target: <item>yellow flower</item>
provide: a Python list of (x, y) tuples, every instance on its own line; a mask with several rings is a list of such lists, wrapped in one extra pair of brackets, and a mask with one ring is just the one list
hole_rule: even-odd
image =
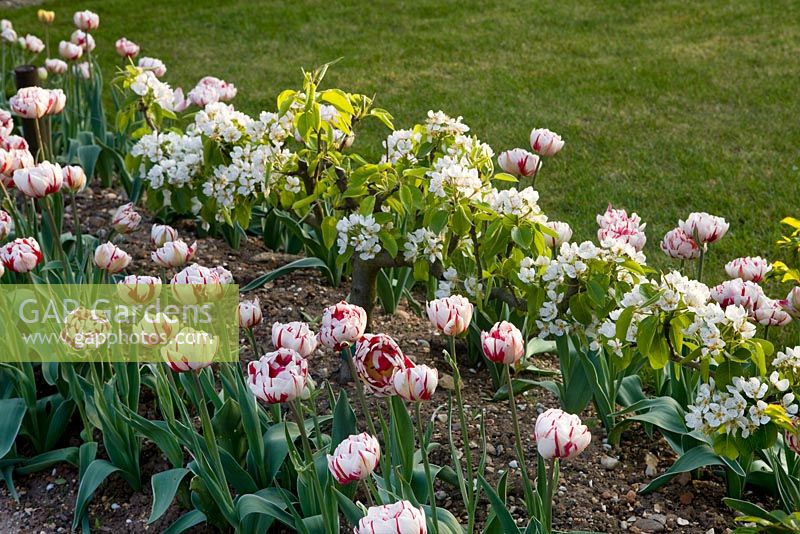
[(53, 23), (55, 16), (55, 12), (46, 10), (40, 9), (37, 13), (38, 20), (44, 24), (49, 25)]

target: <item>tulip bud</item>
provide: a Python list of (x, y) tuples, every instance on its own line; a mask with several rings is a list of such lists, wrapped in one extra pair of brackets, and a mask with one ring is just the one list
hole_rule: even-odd
[(557, 248), (571, 239), (573, 233), (571, 228), (568, 223), (557, 221), (548, 221), (544, 225), (558, 235), (554, 236), (545, 233), (543, 234), (546, 245), (551, 248)]
[(381, 452), (379, 443), (377, 439), (365, 432), (357, 435), (351, 435), (337, 446), (332, 455), (327, 455), (328, 466), (330, 472), (339, 484), (343, 485), (362, 480), (370, 476), (378, 464)]
[[(135, 332), (138, 336), (139, 343), (147, 347), (164, 346), (172, 340), (176, 336), (179, 325), (178, 319), (170, 317), (161, 311), (154, 314), (146, 312), (144, 317), (138, 324)], [(188, 363), (181, 360), (181, 363), (173, 362), (169, 365), (176, 371), (180, 371), (182, 363)], [(207, 363), (205, 362), (190, 362), (193, 363)]]
[(792, 423), (794, 428), (793, 432), (787, 429), (784, 434), (785, 442), (788, 448), (794, 452), (795, 454), (800, 455), (800, 435), (797, 434), (800, 430), (800, 418), (794, 416)]
[(81, 30), (76, 30), (71, 36), (71, 42), (81, 47), (84, 51), (89, 52), (93, 51), (95, 49), (96, 45), (95, 41), (91, 34), (85, 32)]
[[(151, 253), (151, 259), (158, 265), (165, 268), (176, 267), (180, 267), (186, 264), (193, 256), (196, 250), (196, 241), (190, 246), (180, 239), (172, 241), (165, 242), (161, 248)], [(220, 283), (218, 274), (216, 276), (216, 283)]]
[(0, 260), (6, 268), (13, 272), (22, 273), (26, 273), (32, 271), (41, 261), (43, 257), (38, 242), (33, 238), (18, 238), (0, 248)]
[(39, 80), (39, 81), (43, 81), (47, 79), (48, 77), (48, 70), (44, 67), (38, 67), (37, 70), (37, 76)]
[(403, 500), (389, 505), (369, 507), (367, 514), (360, 521), (354, 530), (355, 534), (427, 534), (427, 526), (424, 509), (416, 508), (408, 501)]
[(63, 181), (63, 187), (73, 193), (81, 192), (85, 188), (87, 181), (87, 177), (81, 166), (67, 166), (62, 169)]
[(690, 214), (686, 221), (680, 221), (679, 226), (687, 235), (704, 244), (715, 242), (723, 237), (729, 228), (729, 224), (724, 218), (716, 216), (703, 212), (695, 212)]
[(588, 446), (591, 440), (591, 434), (588, 429), (581, 421), (577, 415), (567, 413), (559, 409), (550, 409), (539, 415), (536, 421), (534, 438), (536, 442), (539, 455), (546, 460), (555, 458), (562, 459), (568, 459), (576, 456)]
[(239, 303), (237, 309), (240, 328), (251, 329), (257, 326), (261, 323), (263, 318), (259, 300), (260, 299), (256, 298), (251, 301), (244, 300)]
[(136, 57), (139, 53), (140, 49), (139, 45), (123, 37), (116, 41), (115, 46), (116, 51), (120, 56), (128, 58), (132, 58)]
[(96, 349), (106, 343), (108, 334), (111, 327), (110, 323), (104, 315), (94, 310), (90, 310), (83, 308), (78, 308), (67, 315), (64, 321), (64, 326), (59, 336), (61, 341), (75, 350), (80, 351), (88, 348), (92, 348)]
[(141, 57), (138, 61), (137, 65), (142, 69), (152, 71), (154, 75), (158, 78), (160, 78), (164, 76), (167, 70), (165, 64), (160, 60), (156, 58), (148, 57)]
[(42, 9), (37, 10), (37, 18), (41, 23), (49, 25), (53, 23), (55, 16), (55, 12)]
[(294, 400), (302, 396), (307, 385), (308, 375), (308, 362), (296, 352), (290, 349), (280, 349), (265, 355), (257, 361), (251, 361), (248, 366), (248, 386), (255, 396), (261, 400), (270, 404), (282, 403)]
[(10, 215), (4, 210), (0, 210), (0, 241), (5, 240), (12, 231), (14, 226), (13, 221)]
[(439, 331), (448, 336), (455, 336), (459, 335), (467, 330), (471, 321), (474, 307), (465, 297), (457, 295), (451, 296), (431, 301), (426, 304), (426, 309), (429, 320)]
[(516, 148), (501, 153), (498, 157), (498, 163), (502, 170), (513, 175), (523, 177), (530, 177), (535, 175), (538, 171), (540, 167), (540, 157), (520, 148)]
[(42, 198), (48, 195), (59, 191), (63, 184), (63, 175), (61, 166), (44, 161), (35, 167), (18, 170), (14, 172), (14, 184), (22, 193), (31, 198)]
[(533, 152), (545, 157), (552, 156), (559, 152), (564, 147), (564, 142), (559, 135), (547, 129), (532, 129), (530, 136), (530, 142)]
[(301, 356), (306, 358), (313, 354), (317, 348), (318, 344), (317, 338), (309, 328), (307, 324), (302, 322), (292, 322), (284, 324), (277, 322), (272, 325), (272, 343), (277, 348), (287, 348), (298, 352)]
[(175, 241), (178, 237), (178, 231), (168, 225), (153, 224), (151, 231), (151, 243), (158, 248), (158, 247), (162, 247), (168, 242)]
[(340, 351), (349, 346), (360, 338), (366, 330), (367, 318), (366, 311), (361, 307), (341, 301), (337, 304), (324, 309), (319, 334), (319, 340), (323, 345), (336, 351)]
[(219, 340), (214, 336), (206, 332), (200, 331), (185, 327), (170, 341), (161, 349), (161, 355), (173, 371), (178, 372), (194, 371), (207, 367), (212, 364), (219, 346)]
[(49, 72), (53, 74), (62, 75), (66, 72), (68, 67), (66, 63), (59, 59), (45, 59), (45, 67)]
[(789, 292), (784, 302), (784, 308), (792, 315), (796, 317), (800, 317), (800, 286), (796, 286)]
[(790, 323), (792, 319), (791, 315), (784, 309), (779, 302), (771, 299), (762, 299), (753, 311), (753, 317), (759, 324), (767, 326), (784, 326)]
[(763, 280), (766, 274), (772, 270), (772, 266), (766, 259), (759, 257), (741, 257), (733, 260), (725, 265), (726, 274), (733, 279), (740, 278), (746, 281), (750, 281), (757, 283)]
[(386, 334), (365, 334), (357, 343), (353, 358), (359, 377), (369, 391), (377, 396), (385, 397), (394, 395), (396, 393), (392, 379), (395, 372), (414, 366), (413, 362), (407, 358), (394, 340)]
[(28, 33), (23, 39), (22, 36), (19, 40), (19, 44), (27, 51), (37, 54), (41, 52), (45, 49), (45, 45), (43, 41), (37, 37)]
[(119, 207), (116, 211), (112, 219), (111, 223), (114, 230), (121, 234), (127, 234), (136, 230), (141, 222), (141, 217), (136, 211), (133, 203), (128, 203)]
[(9, 99), (9, 104), (11, 111), (22, 118), (33, 119), (38, 119), (46, 115), (51, 106), (51, 93), (49, 90), (34, 86), (19, 89), (17, 93)]
[(679, 227), (672, 230), (665, 235), (660, 245), (662, 251), (670, 257), (675, 259), (688, 260), (697, 259), (700, 255), (700, 246), (681, 228)]
[(491, 361), (495, 363), (510, 365), (514, 364), (524, 356), (525, 352), (525, 344), (521, 333), (518, 328), (509, 322), (504, 321), (495, 324), (488, 332), (481, 332), (481, 342), (484, 355)]
[(221, 284), (234, 284), (234, 278), (231, 272), (227, 269), (221, 266), (217, 266), (212, 269), (218, 276), (219, 280)]
[(94, 263), (99, 269), (108, 271), (111, 275), (123, 271), (131, 262), (131, 257), (125, 252), (111, 242), (106, 243), (98, 246), (95, 251), (94, 258)]
[(416, 365), (416, 366), (394, 371), (392, 381), (396, 394), (405, 400), (411, 402), (425, 401), (430, 400), (438, 384), (438, 371), (425, 365)]
[(128, 304), (146, 304), (154, 300), (161, 290), (162, 282), (160, 278), (149, 276), (128, 275), (118, 282), (117, 290), (121, 300)]
[(61, 41), (59, 44), (59, 55), (63, 58), (67, 60), (76, 60), (82, 57), (83, 53), (83, 48), (80, 46), (68, 41)]
[(99, 25), (99, 15), (88, 10), (81, 11), (75, 12), (73, 16), (73, 22), (78, 29), (88, 32), (97, 29)]

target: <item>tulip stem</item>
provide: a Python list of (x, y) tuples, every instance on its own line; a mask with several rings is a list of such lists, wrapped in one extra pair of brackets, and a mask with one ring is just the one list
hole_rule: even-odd
[(455, 336), (449, 336), (450, 364), (453, 370), (454, 386), (454, 392), (458, 408), (460, 428), (460, 433), (462, 438), (463, 450), (468, 477), (467, 486), (468, 533), (474, 532), (475, 498), (475, 484), (472, 460), (472, 453), (469, 444), (469, 429), (466, 418), (461, 388), (461, 376), (459, 371), (455, 354), (456, 348)]
[(506, 375), (509, 397), (509, 403), (511, 411), (511, 417), (514, 431), (517, 459), (520, 469), (525, 496), (526, 505), (529, 513), (534, 509), (534, 494), (528, 474), (526, 465), (519, 424), (513, 387), (513, 382), (511, 377), (510, 366), (508, 366)]
[(73, 224), (76, 241), (76, 249), (79, 266), (83, 264), (83, 244), (79, 213), (75, 192), (71, 192), (71, 200), (73, 215)]
[(434, 489), (434, 482), (431, 476), (427, 445), (425, 429), (421, 412), (421, 402), (415, 402), (415, 412), (417, 421), (420, 445), (426, 477), (428, 484), (429, 497), (431, 510), (433, 518), (434, 533), (439, 534), (438, 516), (436, 506), (436, 499)]
[(218, 473), (221, 482), (225, 481), (224, 472), (222, 465), (221, 459), (217, 445), (215, 435), (208, 410), (204, 393), (198, 375), (200, 371), (192, 370), (190, 371), (194, 391), (198, 404), (205, 441), (217, 469), (221, 470), (221, 477)]
[(39, 124), (40, 118), (36, 118), (34, 121), (35, 131), (38, 142), (38, 149), (36, 153), (36, 157), (37, 163), (41, 163), (43, 161), (47, 159), (41, 131), (40, 122)]
[(49, 199), (45, 197), (41, 202), (47, 214), (53, 234), (54, 248), (57, 254), (62, 261), (65, 275), (65, 282), (70, 283), (72, 282), (72, 273), (68, 258), (62, 246), (61, 239), (61, 232), (50, 205)]
[(323, 515), (326, 532), (330, 532), (330, 522), (328, 516), (328, 508), (325, 502), (325, 493), (323, 492), (317, 471), (314, 457), (306, 429), (302, 405), (299, 399), (289, 402), (296, 419), (306, 459), (310, 464), (315, 491), (317, 493), (321, 514)]
[(556, 482), (556, 474), (559, 467), (558, 461), (556, 458), (552, 458), (548, 461), (547, 486), (547, 498), (544, 504), (544, 520), (545, 532), (552, 532), (552, 506), (553, 498)]
[[(354, 360), (351, 347), (345, 348), (346, 358), (359, 400), (360, 405), (368, 426), (369, 431), (373, 437), (377, 437), (376, 429), (371, 412), (368, 407), (364, 391)], [(388, 476), (385, 472), (383, 476)]]
[(703, 271), (706, 245), (704, 243), (700, 249), (700, 253), (698, 265), (697, 276), (697, 280), (702, 283), (702, 279)]

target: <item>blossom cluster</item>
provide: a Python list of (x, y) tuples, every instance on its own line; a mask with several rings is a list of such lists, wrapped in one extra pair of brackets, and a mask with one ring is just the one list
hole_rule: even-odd
[(373, 258), (381, 251), (381, 247), (379, 235), (381, 231), (381, 225), (377, 223), (373, 215), (352, 214), (340, 220), (339, 220), (336, 226), (338, 234), (338, 241), (339, 253), (344, 254), (351, 247), (359, 255), (362, 260), (368, 260)]

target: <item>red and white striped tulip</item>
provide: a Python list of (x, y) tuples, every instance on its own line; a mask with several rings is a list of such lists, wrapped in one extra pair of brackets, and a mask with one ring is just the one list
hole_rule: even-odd
[(117, 285), (117, 290), (120, 297), (125, 303), (132, 304), (146, 304), (154, 300), (161, 290), (162, 282), (160, 278), (151, 276), (127, 275)]
[(85, 31), (93, 31), (99, 27), (99, 16), (94, 12), (87, 10), (79, 11), (74, 13), (73, 18), (74, 25), (79, 29)]
[(414, 366), (413, 362), (407, 358), (394, 340), (386, 334), (366, 334), (357, 342), (354, 357), (354, 363), (360, 379), (371, 393), (384, 397), (391, 396), (396, 393), (393, 380), (394, 373)]
[(660, 245), (662, 251), (670, 257), (676, 259), (687, 260), (691, 260), (699, 258), (701, 250), (699, 246), (682, 228), (678, 227), (668, 232), (664, 237)]
[(530, 177), (536, 174), (540, 166), (540, 157), (520, 148), (516, 148), (501, 153), (498, 157), (498, 163), (502, 170), (513, 175), (523, 177)]
[(795, 317), (800, 317), (800, 286), (796, 286), (788, 292), (786, 299), (781, 302), (783, 306), (789, 313)]
[(514, 364), (524, 356), (525, 352), (525, 345), (523, 337), (519, 329), (509, 322), (503, 321), (495, 324), (488, 332), (481, 332), (481, 342), (484, 355), (491, 361), (495, 363), (510, 365)]
[(351, 435), (340, 443), (331, 455), (327, 455), (327, 459), (329, 471), (339, 484), (344, 485), (362, 480), (370, 476), (378, 464), (381, 452), (378, 440), (374, 437), (365, 432), (357, 435)]
[(716, 242), (724, 236), (729, 228), (729, 224), (724, 218), (716, 216), (703, 212), (695, 212), (690, 214), (686, 220), (679, 221), (679, 226), (685, 233), (701, 243), (706, 244)]
[(95, 40), (92, 35), (81, 30), (77, 30), (72, 33), (70, 41), (74, 44), (81, 47), (85, 52), (90, 52), (94, 50), (96, 46)]
[(3, 137), (10, 136), (14, 128), (14, 123), (12, 114), (8, 111), (4, 109), (0, 109), (0, 138)]
[(160, 59), (149, 57), (141, 57), (138, 61), (137, 65), (142, 69), (152, 71), (154, 75), (158, 78), (163, 77), (167, 70), (165, 65)]
[(99, 269), (107, 271), (111, 274), (120, 272), (129, 266), (132, 259), (129, 254), (110, 242), (97, 246), (94, 255), (94, 263)]
[[(188, 245), (181, 239), (175, 239), (177, 240), (165, 242), (159, 249), (151, 253), (151, 260), (161, 267), (167, 268), (183, 266), (192, 258), (196, 251), (196, 241), (192, 245)], [(220, 283), (218, 274), (216, 276), (216, 283)]]
[(216, 272), (221, 284), (234, 284), (234, 279), (233, 275), (231, 271), (222, 266), (215, 266), (212, 270)]
[(467, 330), (471, 321), (474, 307), (465, 297), (457, 295), (447, 297), (433, 300), (426, 303), (426, 310), (429, 320), (439, 331), (448, 336), (455, 336), (459, 335)]
[(140, 51), (140, 46), (124, 37), (119, 39), (115, 43), (115, 49), (118, 55), (128, 58), (133, 58), (137, 56)]
[(308, 381), (308, 362), (296, 352), (290, 349), (280, 349), (265, 355), (257, 361), (251, 361), (248, 366), (248, 386), (253, 394), (261, 400), (270, 404), (283, 403), (302, 397)]
[(52, 106), (51, 97), (51, 92), (44, 88), (32, 86), (19, 89), (16, 94), (9, 99), (9, 105), (13, 113), (23, 118), (32, 119), (38, 119), (44, 116)]
[(152, 244), (157, 247), (161, 247), (168, 242), (175, 241), (178, 237), (178, 232), (172, 227), (168, 225), (154, 224), (151, 229), (150, 239)]
[(767, 326), (784, 326), (788, 324), (792, 321), (792, 316), (784, 308), (779, 301), (768, 299), (762, 299), (752, 313), (753, 317), (759, 324)]
[(294, 321), (296, 322), (283, 323), (275, 322), (272, 326), (272, 342), (274, 347), (279, 348), (287, 348), (296, 351), (303, 357), (307, 358), (317, 349), (318, 343), (318, 339), (310, 329), (306, 323)]
[(0, 148), (0, 180), (6, 188), (14, 188), (13, 174), (18, 170), (31, 168), (35, 166), (35, 162), (33, 157), (29, 150), (25, 149), (4, 149)]
[(83, 54), (83, 48), (77, 44), (67, 41), (61, 41), (59, 44), (59, 55), (63, 58), (70, 61), (74, 61), (81, 58)]
[(175, 372), (190, 372), (200, 370), (212, 364), (219, 346), (219, 340), (214, 336), (206, 332), (193, 329), (189, 327), (184, 327), (165, 345), (161, 349), (160, 353), (170, 368)]
[(13, 272), (22, 273), (26, 273), (32, 271), (43, 259), (41, 249), (37, 241), (32, 238), (18, 238), (0, 248), (0, 259), (5, 268)]
[(790, 450), (792, 450), (795, 454), (800, 455), (800, 435), (797, 433), (800, 432), (800, 418), (794, 417), (792, 421), (794, 427), (794, 431), (786, 430), (784, 436), (786, 444)]
[(537, 154), (544, 157), (552, 156), (559, 152), (564, 147), (564, 142), (559, 135), (547, 129), (532, 129), (530, 136), (530, 142), (532, 150)]
[[(178, 319), (161, 312), (153, 314), (145, 311), (145, 316), (138, 324), (135, 331), (139, 338), (139, 342), (143, 345), (150, 347), (163, 346), (175, 338), (179, 325)], [(172, 369), (177, 371), (186, 370), (190, 370), (191, 366), (186, 364), (195, 364), (195, 368), (198, 368), (196, 364), (200, 364), (200, 367), (205, 367), (208, 362), (193, 362), (178, 360), (173, 362), (168, 362)]]
[(133, 203), (126, 203), (118, 208), (113, 216), (111, 224), (114, 230), (121, 234), (129, 234), (137, 229), (141, 222), (141, 216), (136, 210)]
[(223, 295), (224, 290), (216, 271), (197, 264), (193, 263), (174, 275), (170, 282), (171, 289), (173, 296), (183, 304), (194, 304), (211, 301), (219, 298)]
[(64, 188), (73, 193), (77, 193), (81, 191), (85, 188), (87, 181), (86, 175), (82, 167), (74, 165), (70, 166), (66, 166), (62, 168), (63, 184)]
[(43, 41), (39, 38), (31, 34), (27, 34), (24, 38), (20, 38), (20, 45), (27, 51), (37, 54), (41, 52), (45, 49), (45, 45)]
[(408, 368), (396, 370), (392, 378), (392, 382), (397, 395), (406, 401), (413, 402), (425, 401), (430, 400), (438, 384), (438, 370), (424, 365), (418, 365)]
[(68, 68), (67, 63), (59, 59), (45, 59), (45, 67), (47, 71), (53, 74), (61, 75), (65, 74)]
[(427, 534), (427, 524), (424, 509), (414, 507), (411, 502), (404, 500), (388, 505), (368, 507), (367, 513), (359, 522), (354, 530), (354, 534)]
[(348, 304), (345, 300), (324, 309), (320, 328), (318, 334), (320, 342), (325, 346), (336, 351), (340, 351), (351, 345), (363, 336), (367, 326), (367, 315), (364, 309), (356, 305)]
[(588, 428), (583, 424), (577, 415), (567, 413), (559, 409), (550, 409), (539, 415), (536, 421), (534, 438), (536, 442), (539, 455), (545, 460), (554, 459), (568, 459), (577, 456), (588, 446), (591, 440), (591, 434)]
[(12, 231), (14, 227), (13, 220), (9, 214), (5, 210), (0, 210), (0, 241), (5, 240)]
[(725, 270), (730, 278), (740, 278), (746, 281), (757, 283), (764, 279), (767, 273), (772, 270), (772, 266), (766, 259), (759, 257), (742, 257), (733, 260), (725, 265)]
[(13, 178), (15, 187), (20, 190), (23, 194), (31, 198), (42, 198), (50, 194), (58, 192), (61, 188), (63, 184), (63, 174), (60, 166), (46, 161), (34, 167), (21, 169), (14, 172)]
[(573, 234), (572, 230), (568, 223), (559, 221), (548, 221), (544, 225), (558, 235), (554, 236), (545, 233), (543, 234), (546, 245), (551, 248), (557, 248), (571, 239)]
[(246, 329), (251, 329), (259, 325), (263, 321), (263, 316), (259, 300), (257, 297), (252, 300), (244, 300), (239, 303), (237, 309), (238, 318), (240, 327)]

